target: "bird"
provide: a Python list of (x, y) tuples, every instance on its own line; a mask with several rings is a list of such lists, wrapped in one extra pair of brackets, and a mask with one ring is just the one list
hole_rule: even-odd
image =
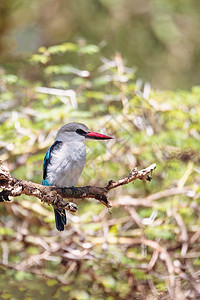
[[(81, 123), (72, 122), (64, 125), (59, 129), (56, 135), (54, 142), (48, 149), (45, 155), (43, 165), (43, 176), (42, 185), (49, 186), (54, 186), (62, 188), (66, 187), (70, 187), (74, 188), (82, 172), (86, 162), (86, 154), (85, 141), (89, 139), (100, 140), (105, 140), (112, 139), (112, 137), (92, 131), (91, 132), (87, 126)], [(55, 218), (56, 227), (58, 231), (63, 231), (65, 226), (67, 222), (65, 209), (54, 208)]]

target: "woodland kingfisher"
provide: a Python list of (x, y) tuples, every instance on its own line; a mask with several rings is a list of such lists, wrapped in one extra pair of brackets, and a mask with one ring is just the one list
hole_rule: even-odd
[[(86, 125), (79, 123), (74, 122), (65, 125), (60, 128), (56, 135), (54, 143), (48, 149), (44, 158), (43, 167), (43, 179), (42, 184), (46, 186), (69, 187), (73, 187), (76, 185), (77, 181), (81, 174), (83, 169), (86, 162), (86, 150), (84, 142), (88, 139), (103, 140), (112, 139), (112, 137), (98, 133), (90, 131)], [(64, 230), (64, 225), (66, 225), (66, 213), (64, 209), (59, 209), (54, 209), (56, 226), (57, 230), (62, 231)]]

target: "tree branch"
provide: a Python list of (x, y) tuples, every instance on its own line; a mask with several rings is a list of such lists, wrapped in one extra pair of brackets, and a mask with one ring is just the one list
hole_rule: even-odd
[(10, 201), (9, 196), (15, 197), (24, 194), (30, 196), (34, 196), (38, 198), (44, 203), (51, 204), (57, 208), (63, 208), (67, 210), (75, 212), (77, 210), (77, 206), (74, 203), (70, 202), (63, 201), (63, 198), (74, 199), (94, 198), (102, 203), (110, 209), (110, 205), (107, 198), (110, 190), (122, 185), (125, 185), (137, 179), (146, 180), (150, 181), (151, 177), (150, 176), (152, 172), (156, 168), (156, 164), (153, 164), (148, 167), (140, 171), (134, 168), (129, 175), (124, 178), (117, 181), (110, 180), (105, 187), (88, 186), (82, 187), (68, 187), (60, 188), (53, 186), (45, 186), (28, 181), (22, 180), (12, 177), (7, 167), (0, 165), (0, 188), (3, 189), (0, 193), (0, 202), (6, 201)]

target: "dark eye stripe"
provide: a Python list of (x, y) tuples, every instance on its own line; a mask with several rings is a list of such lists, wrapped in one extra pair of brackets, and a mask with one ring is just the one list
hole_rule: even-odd
[(85, 131), (81, 129), (77, 129), (76, 132), (77, 133), (81, 135), (84, 135), (88, 132), (85, 132)]

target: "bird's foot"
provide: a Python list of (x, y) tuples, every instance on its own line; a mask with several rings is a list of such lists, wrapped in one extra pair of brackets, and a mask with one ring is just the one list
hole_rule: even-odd
[(74, 196), (75, 192), (75, 187), (73, 186), (69, 188), (72, 190), (72, 193)]
[(61, 187), (62, 192), (64, 195), (66, 191), (66, 187)]

